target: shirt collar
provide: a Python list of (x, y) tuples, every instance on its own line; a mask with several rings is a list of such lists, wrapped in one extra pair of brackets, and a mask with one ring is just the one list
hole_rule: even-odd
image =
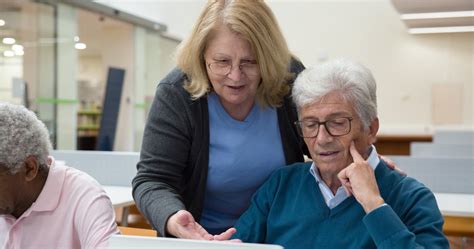
[(61, 165), (56, 165), (55, 159), (52, 157), (50, 157), (51, 161), (51, 164), (46, 182), (40, 194), (37, 199), (32, 205), (24, 214), (27, 215), (32, 212), (50, 211), (55, 209), (58, 206), (65, 178), (65, 170), (61, 170)]
[[(374, 145), (371, 145), (369, 149), (370, 151), (369, 155), (367, 159), (368, 164), (371, 166), (374, 171), (375, 171), (376, 168), (380, 161), (378, 154)], [(316, 170), (316, 165), (314, 161), (313, 162), (310, 168), (310, 172), (319, 184), (320, 183), (324, 183), (321, 178), (318, 170)]]

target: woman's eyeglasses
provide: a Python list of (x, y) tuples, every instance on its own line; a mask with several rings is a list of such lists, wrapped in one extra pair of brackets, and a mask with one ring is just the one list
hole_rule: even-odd
[[(208, 66), (211, 72), (219, 76), (227, 76), (231, 72), (233, 68), (232, 61), (228, 60), (219, 60), (208, 64)], [(245, 61), (240, 63), (238, 67), (241, 73), (246, 75), (247, 76), (255, 76), (259, 74), (260, 73), (258, 65), (256, 61), (252, 60), (250, 61)]]

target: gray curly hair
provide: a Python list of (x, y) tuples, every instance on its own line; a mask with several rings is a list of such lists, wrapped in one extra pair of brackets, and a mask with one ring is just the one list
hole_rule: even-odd
[(352, 103), (357, 114), (361, 120), (364, 130), (368, 129), (371, 123), (377, 116), (376, 82), (370, 70), (361, 64), (345, 59), (338, 59), (314, 67), (308, 68), (300, 73), (294, 83), (292, 95), (294, 101), (298, 109), (319, 100), (326, 95), (334, 91), (340, 91), (344, 99)]
[(23, 163), (27, 157), (32, 156), (36, 157), (40, 169), (48, 167), (48, 160), (49, 152), (52, 148), (48, 131), (44, 123), (39, 120), (34, 113), (22, 106), (3, 102), (0, 102), (0, 165), (7, 169), (12, 174), (18, 173)]

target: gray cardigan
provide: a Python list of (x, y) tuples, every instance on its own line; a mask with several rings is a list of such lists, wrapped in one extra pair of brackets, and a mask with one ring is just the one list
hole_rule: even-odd
[[(133, 195), (137, 206), (147, 219), (158, 232), (160, 236), (167, 236), (165, 226), (168, 218), (179, 210), (186, 209), (199, 221), (202, 211), (208, 170), (209, 150), (209, 119), (207, 98), (203, 97), (192, 101), (190, 94), (182, 87), (187, 78), (183, 72), (175, 68), (158, 84), (155, 97), (151, 107), (145, 127), (140, 160), (137, 165), (137, 174), (132, 182), (133, 188)], [(303, 153), (308, 154), (307, 149), (303, 141), (298, 135), (293, 123), (297, 118), (296, 110), (289, 96), (287, 95), (282, 106), (277, 109), (277, 113), (286, 163), (303, 162)], [(292, 72), (298, 73), (305, 68), (299, 62), (292, 62)]]

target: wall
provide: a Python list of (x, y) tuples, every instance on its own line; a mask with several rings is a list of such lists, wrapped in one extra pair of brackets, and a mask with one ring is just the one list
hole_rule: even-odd
[(134, 34), (133, 27), (123, 26), (125, 27), (112, 27), (104, 30), (100, 38), (102, 45), (102, 59), (106, 69), (109, 67), (116, 67), (125, 69), (125, 76), (120, 106), (114, 150), (121, 151), (133, 151), (134, 140), (133, 135), (133, 122), (133, 118), (134, 88)]
[(21, 78), (22, 74), (22, 57), (12, 57), (10, 58), (6, 57), (2, 57), (0, 60), (0, 100), (13, 103), (19, 104), (23, 103), (21, 98), (15, 98), (12, 94), (12, 83), (14, 78)]
[(79, 102), (79, 110), (84, 109), (92, 108), (95, 106), (102, 108), (105, 89), (106, 73), (107, 73), (106, 68), (103, 63), (101, 55), (79, 55), (78, 66), (77, 93)]
[(56, 63), (54, 43), (54, 30), (55, 24), (54, 7), (44, 4), (24, 4), (21, 10), (21, 22), (20, 27), (22, 40), (28, 41), (29, 45), (25, 44), (23, 60), (23, 78), (27, 84), (29, 98), (30, 108), (38, 114), (39, 119), (43, 121), (47, 127), (51, 135), (53, 146), (56, 146), (56, 137), (55, 102), (56, 98), (55, 91), (55, 83)]
[[(388, 0), (295, 1), (283, 0), (268, 1), (277, 17), (291, 50), (307, 65), (312, 65), (328, 59), (344, 57), (359, 61), (371, 68), (378, 83), (379, 109), (382, 133), (406, 133), (431, 131), (433, 126), (450, 124), (474, 127), (473, 97), (474, 93), (473, 84), (474, 33), (409, 35), (398, 14)], [(102, 3), (166, 24), (172, 37), (184, 38), (188, 34), (205, 1), (166, 1), (133, 3), (125, 1), (120, 2), (103, 0)], [(446, 89), (455, 88), (451, 95), (441, 98), (437, 93), (440, 87)], [(438, 101), (443, 101), (442, 106), (447, 105), (451, 108), (435, 108)], [(463, 99), (458, 103), (451, 103), (450, 99)], [(454, 121), (448, 112), (454, 112)]]
[[(474, 33), (412, 35), (408, 34), (398, 15), (388, 1), (365, 1), (361, 3), (345, 1), (321, 2), (300, 2), (291, 4), (280, 2), (272, 3), (272, 8), (277, 16), (292, 51), (307, 65), (315, 64), (327, 58), (345, 57), (359, 61), (371, 69), (378, 83), (379, 111), (382, 132), (389, 132), (395, 130), (402, 132), (415, 130), (422, 132), (437, 124), (454, 124), (447, 122), (435, 123), (434, 116), (449, 116), (443, 110), (433, 109), (433, 101), (439, 101), (432, 98), (433, 86), (443, 85), (462, 89), (461, 94), (450, 96), (451, 99), (459, 98), (464, 101), (456, 108), (452, 108), (449, 112), (459, 112), (460, 119), (457, 124), (472, 126), (474, 124), (472, 99), (473, 93), (473, 49)], [(304, 24), (307, 29), (295, 28)]]
[(69, 41), (58, 42), (56, 47), (57, 51), (56, 57), (57, 63), (56, 77), (57, 81), (56, 90), (58, 102), (56, 107), (57, 113), (57, 143), (56, 148), (61, 149), (72, 150), (77, 148), (76, 144), (77, 128), (77, 112), (78, 108), (77, 97), (77, 68), (76, 64), (78, 60), (77, 50), (73, 47), (73, 37), (77, 35), (76, 9), (70, 6), (62, 4), (58, 4), (57, 9), (56, 30), (58, 38), (59, 37)]

